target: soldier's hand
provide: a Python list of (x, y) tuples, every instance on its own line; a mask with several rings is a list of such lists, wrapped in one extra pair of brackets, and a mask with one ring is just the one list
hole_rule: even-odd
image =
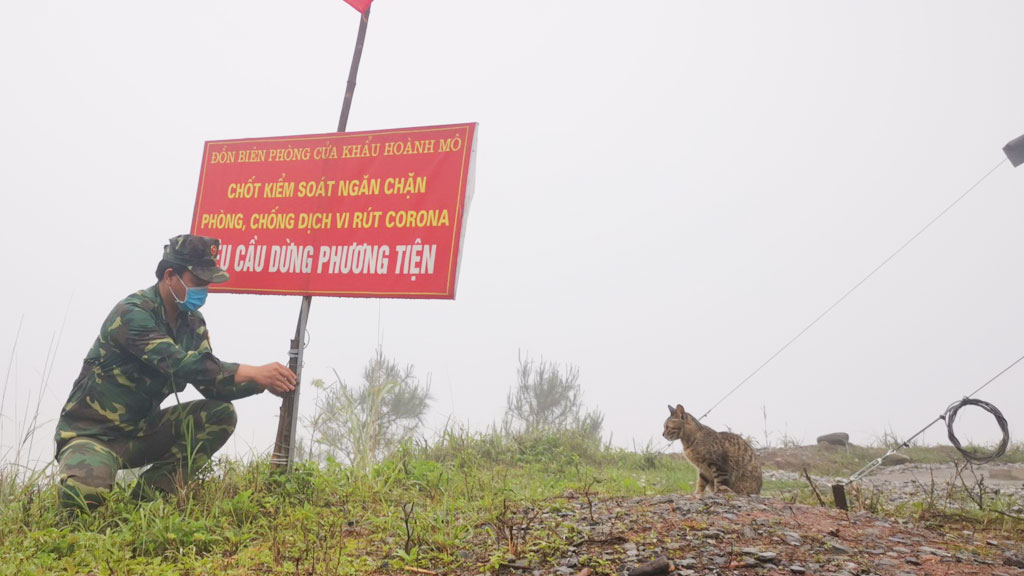
[(249, 381), (254, 381), (263, 388), (279, 396), (294, 390), (296, 385), (296, 375), (287, 367), (277, 362), (273, 362), (262, 366), (241, 365), (236, 375), (236, 382)]

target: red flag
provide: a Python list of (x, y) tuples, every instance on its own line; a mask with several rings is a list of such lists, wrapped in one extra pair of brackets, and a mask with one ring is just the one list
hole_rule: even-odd
[(345, 0), (346, 4), (347, 3), (361, 13), (365, 13), (366, 10), (368, 10), (371, 4), (372, 0)]

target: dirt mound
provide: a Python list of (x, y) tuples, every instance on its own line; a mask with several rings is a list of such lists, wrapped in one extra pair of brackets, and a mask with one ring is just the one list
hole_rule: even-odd
[[(964, 515), (919, 512), (891, 518), (865, 512), (798, 504), (793, 490), (808, 490), (803, 470), (808, 470), (824, 498), (830, 499), (829, 484), (856, 471), (886, 451), (850, 445), (846, 447), (822, 446), (793, 447), (761, 451), (768, 488), (763, 496), (745, 497), (731, 494), (685, 495), (591, 501), (570, 497), (568, 509), (548, 519), (556, 531), (580, 536), (555, 562), (555, 566), (525, 557), (508, 559), (499, 572), (534, 574), (631, 574), (692, 576), (699, 574), (833, 574), (837, 576), (926, 574), (931, 575), (991, 574), (1004, 575), (1024, 574), (1024, 540), (1019, 531), (1024, 521), (998, 526)], [(912, 507), (930, 487), (934, 499), (938, 483), (987, 490), (987, 498), (1024, 499), (1024, 468), (1019, 463), (972, 467), (956, 464), (956, 450), (940, 448), (917, 452), (916, 459), (928, 461), (879, 469), (854, 486), (889, 499), (889, 509)], [(786, 491), (777, 486), (801, 487)]]
[(629, 574), (645, 566), (651, 576), (671, 573), (681, 576), (701, 574), (834, 574), (838, 576), (922, 574), (932, 575), (989, 574), (1024, 574), (1024, 558), (1020, 542), (959, 532), (946, 534), (904, 521), (886, 519), (864, 512), (848, 513), (833, 509), (793, 504), (775, 498), (713, 494), (700, 497), (689, 495), (607, 500), (587, 503), (581, 499), (570, 500), (572, 508), (540, 522), (553, 521), (560, 530), (580, 535), (554, 562), (555, 568), (524, 555), (520, 558), (510, 558), (499, 571), (503, 573), (550, 574), (569, 575), (587, 573)]

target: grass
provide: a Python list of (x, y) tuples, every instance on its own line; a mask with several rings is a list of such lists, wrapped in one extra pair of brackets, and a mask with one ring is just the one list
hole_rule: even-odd
[(695, 479), (693, 468), (679, 457), (587, 446), (567, 436), (507, 437), (498, 435), (449, 432), (430, 446), (405, 445), (394, 456), (361, 473), (332, 460), (323, 465), (302, 462), (287, 476), (273, 473), (265, 459), (246, 462), (219, 459), (178, 498), (139, 503), (128, 498), (128, 485), (115, 489), (106, 505), (87, 515), (64, 515), (58, 510), (55, 486), (46, 472), (17, 476), (7, 467), (0, 475), (0, 574), (359, 574), (397, 571), (409, 568), (478, 572), (494, 570), (512, 556), (542, 562), (564, 552), (574, 537), (564, 525), (549, 525), (541, 513), (565, 510), (568, 496), (585, 502), (611, 496), (640, 496), (692, 491)]
[[(108, 503), (89, 515), (66, 515), (58, 509), (52, 469), (33, 471), (7, 463), (0, 466), (0, 575), (19, 574), (330, 574), (409, 573), (420, 570), (454, 573), (493, 573), (515, 557), (542, 568), (566, 554), (579, 536), (576, 522), (587, 522), (587, 505), (604, 498), (646, 496), (692, 492), (695, 482), (695, 469), (676, 454), (663, 454), (651, 444), (630, 452), (599, 446), (571, 434), (521, 436), (448, 430), (431, 444), (405, 444), (391, 457), (362, 472), (335, 461), (299, 463), (290, 475), (275, 474), (265, 459), (245, 461), (218, 459), (178, 497), (139, 504), (128, 496), (130, 485), (116, 487)], [(1015, 538), (1024, 522), (1012, 515), (1014, 501), (988, 490), (965, 468), (960, 486), (922, 486), (919, 497), (894, 505), (883, 494), (851, 488), (850, 499), (854, 506), (871, 512), (960, 529), (996, 530)], [(816, 476), (845, 476), (886, 451), (885, 447), (827, 449), (790, 447), (765, 453), (766, 468), (807, 469)], [(806, 482), (766, 481), (764, 495), (817, 505)], [(951, 462), (951, 447), (913, 447), (904, 451), (917, 462)], [(1014, 445), (1003, 461), (1024, 462), (1024, 450)], [(587, 559), (596, 574), (607, 574), (612, 568), (596, 558)]]

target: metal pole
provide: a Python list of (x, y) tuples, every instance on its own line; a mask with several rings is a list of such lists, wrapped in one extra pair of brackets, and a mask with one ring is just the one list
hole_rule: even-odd
[[(301, 387), (301, 373), (306, 329), (311, 301), (311, 296), (303, 296), (295, 337), (291, 342), (289, 357), (289, 367), (296, 375), (296, 389), (283, 398), (279, 414), (279, 423), (272, 460), (273, 467), (277, 469), (284, 467), (291, 472), (295, 458), (295, 444), (298, 418), (299, 394)], [(338, 125), (338, 132), (345, 132), (355, 88), (357, 74), (367, 30), (370, 8), (361, 14), (361, 20), (348, 78), (346, 91)]]
[(362, 15), (359, 29), (351, 63), (343, 105), (339, 120), (337, 131), (342, 132), (346, 131), (349, 114), (356, 85), (356, 79), (366, 34), (370, 12), (370, 6)]

